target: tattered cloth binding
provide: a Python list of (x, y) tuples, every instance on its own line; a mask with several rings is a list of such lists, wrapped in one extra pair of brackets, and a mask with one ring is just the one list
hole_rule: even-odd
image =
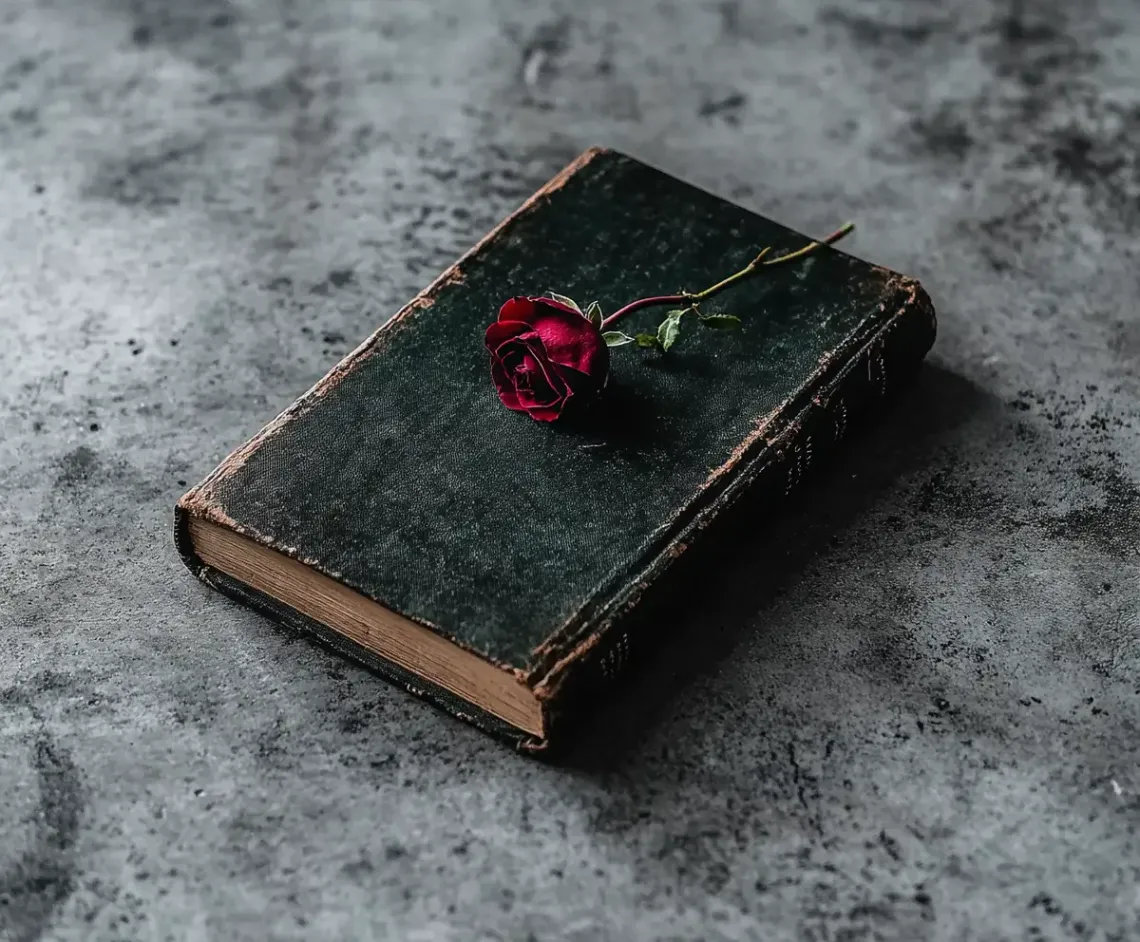
[[(544, 423), (503, 407), (490, 380), (485, 334), (505, 299), (556, 290), (610, 312), (630, 299), (705, 285), (749, 262), (763, 246), (784, 253), (805, 245), (806, 238), (622, 154), (596, 149), (583, 154), (177, 503), (176, 542), (189, 568), (209, 585), (291, 627), (302, 630), (455, 715), (534, 752), (554, 745), (642, 651), (655, 645), (669, 615), (649, 603), (685, 574), (684, 561), (715, 547), (718, 527), (742, 505), (774, 512), (816, 463), (839, 446), (857, 415), (873, 415), (883, 398), (919, 364), (936, 336), (933, 305), (917, 282), (824, 245), (806, 259), (733, 283), (707, 308), (740, 318), (737, 331), (694, 330), (672, 350), (615, 350), (604, 395), (574, 420)], [(630, 329), (656, 325), (652, 311), (629, 315)]]

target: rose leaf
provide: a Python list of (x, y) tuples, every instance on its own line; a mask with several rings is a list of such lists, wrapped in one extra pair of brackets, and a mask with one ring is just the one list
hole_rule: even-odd
[(701, 324), (716, 329), (738, 329), (741, 325), (741, 321), (739, 317), (727, 314), (711, 314), (700, 317)]
[(600, 326), (603, 319), (603, 315), (600, 305), (597, 301), (593, 301), (588, 306), (585, 312), (585, 317), (596, 326)]
[(552, 299), (571, 308), (580, 314), (584, 315), (579, 305), (572, 298), (550, 291), (549, 294)]
[(680, 327), (680, 320), (685, 310), (676, 310), (669, 312), (658, 328), (656, 338), (663, 351), (668, 351), (678, 338)]
[(602, 334), (603, 339), (608, 347), (615, 347), (625, 345), (629, 343), (635, 342), (635, 338), (628, 335), (620, 331), (607, 331)]
[(647, 348), (659, 347), (659, 341), (656, 334), (648, 333), (638, 333), (634, 339), (640, 347)]

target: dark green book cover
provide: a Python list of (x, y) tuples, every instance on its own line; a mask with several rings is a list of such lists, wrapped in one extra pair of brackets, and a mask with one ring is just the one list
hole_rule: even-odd
[[(209, 585), (331, 645), (444, 708), (528, 749), (545, 749), (628, 666), (631, 651), (653, 644), (653, 625), (637, 615), (682, 558), (700, 553), (744, 496), (773, 510), (839, 442), (857, 415), (873, 415), (882, 399), (918, 365), (935, 338), (934, 308), (917, 282), (829, 247), (734, 284), (707, 306), (742, 318), (738, 331), (690, 329), (668, 353), (628, 346), (611, 350), (611, 380), (602, 399), (576, 421), (538, 422), (502, 406), (491, 383), (483, 334), (506, 298), (555, 291), (614, 310), (632, 299), (706, 286), (747, 264), (760, 247), (794, 251), (809, 239), (621, 154), (593, 149), (575, 161), (177, 504), (175, 538), (188, 566)], [(654, 330), (661, 311), (632, 313), (621, 329)], [(225, 549), (204, 553), (199, 541), (203, 532), (220, 533)], [(501, 692), (477, 706), (471, 691), (489, 684)], [(228, 565), (244, 545), (257, 559)], [(464, 659), (456, 680), (451, 654)]]

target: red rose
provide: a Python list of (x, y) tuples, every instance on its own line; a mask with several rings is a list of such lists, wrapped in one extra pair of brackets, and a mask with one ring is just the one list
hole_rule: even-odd
[(504, 302), (496, 322), (487, 327), (485, 343), (490, 353), (492, 378), (500, 399), (507, 408), (524, 413), (539, 421), (555, 421), (573, 403), (580, 404), (597, 395), (605, 385), (609, 370), (609, 351), (598, 327), (581, 313), (561, 302), (541, 297), (517, 297)]

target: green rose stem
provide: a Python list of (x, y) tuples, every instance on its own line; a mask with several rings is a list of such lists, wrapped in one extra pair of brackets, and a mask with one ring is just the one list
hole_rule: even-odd
[(813, 242), (802, 248), (773, 259), (765, 259), (771, 247), (764, 248), (746, 267), (708, 288), (696, 293), (684, 292), (675, 295), (648, 297), (636, 300), (619, 309), (601, 322), (600, 327), (603, 331), (621, 318), (637, 310), (648, 307), (670, 304), (684, 304), (691, 307), (696, 305), (740, 280), (750, 275), (758, 268), (785, 263), (804, 257), (822, 246), (835, 243), (850, 233), (854, 228), (854, 224), (849, 222), (821, 240)]

